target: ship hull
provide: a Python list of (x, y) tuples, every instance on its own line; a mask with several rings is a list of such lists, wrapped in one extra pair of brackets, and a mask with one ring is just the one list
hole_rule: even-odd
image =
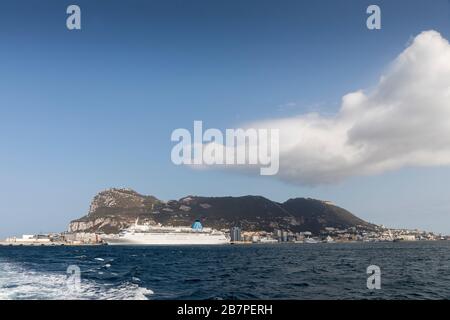
[(229, 240), (222, 234), (194, 233), (189, 234), (175, 233), (136, 233), (134, 234), (129, 234), (117, 236), (105, 237), (102, 239), (109, 245), (220, 245), (229, 244)]

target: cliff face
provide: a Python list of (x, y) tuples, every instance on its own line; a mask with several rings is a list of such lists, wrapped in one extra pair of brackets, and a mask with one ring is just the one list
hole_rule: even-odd
[(119, 189), (113, 188), (99, 193), (95, 196), (91, 203), (89, 211), (87, 215), (79, 219), (70, 222), (69, 227), (69, 232), (90, 232), (99, 231), (109, 233), (115, 233), (131, 225), (139, 216), (147, 220), (151, 220), (151, 213), (155, 204), (159, 203), (159, 200), (152, 196), (145, 196), (129, 189)]
[(202, 197), (188, 196), (179, 200), (161, 201), (152, 196), (145, 196), (129, 189), (111, 189), (99, 193), (94, 197), (87, 215), (70, 223), (69, 232), (95, 232), (116, 233), (134, 223), (138, 217), (141, 222), (158, 223), (166, 225), (189, 225), (198, 218), (205, 226), (220, 229), (227, 229), (233, 226), (239, 226), (246, 230), (258, 230), (273, 231), (277, 229), (289, 230), (294, 232), (307, 231), (318, 233), (326, 227), (346, 228), (359, 226), (368, 229), (373, 229), (372, 225), (358, 218), (346, 210), (326, 202), (318, 200), (301, 198), (291, 199), (283, 203), (278, 203), (259, 196), (229, 197)]
[(160, 202), (155, 197), (142, 195), (130, 189), (113, 189), (103, 191), (96, 195), (91, 203), (88, 216), (103, 216), (108, 215), (135, 216), (142, 213), (144, 214), (150, 212), (154, 204)]

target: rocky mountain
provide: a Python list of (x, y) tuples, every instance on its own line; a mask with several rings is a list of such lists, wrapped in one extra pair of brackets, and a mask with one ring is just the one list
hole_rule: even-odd
[(142, 195), (130, 189), (118, 189), (114, 188), (100, 192), (94, 197), (87, 215), (70, 223), (69, 232), (93, 232), (116, 233), (132, 224), (138, 217), (140, 222), (157, 223), (176, 226), (187, 225), (198, 219), (206, 226), (218, 229), (228, 229), (233, 226), (239, 226), (244, 230), (255, 230), (273, 231), (277, 229), (288, 230), (295, 232), (310, 231), (316, 234), (326, 227), (346, 228), (359, 226), (371, 230), (374, 226), (355, 216), (346, 210), (327, 202), (319, 200), (302, 198), (291, 199), (282, 203), (275, 202), (260, 196), (224, 197), (208, 197), (188, 196), (178, 200), (162, 201), (152, 196)]

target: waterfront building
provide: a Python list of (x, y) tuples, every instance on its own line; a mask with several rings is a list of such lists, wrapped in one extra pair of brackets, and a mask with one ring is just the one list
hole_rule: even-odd
[(238, 227), (232, 227), (230, 231), (230, 240), (233, 242), (238, 242), (242, 241), (241, 233), (241, 229)]

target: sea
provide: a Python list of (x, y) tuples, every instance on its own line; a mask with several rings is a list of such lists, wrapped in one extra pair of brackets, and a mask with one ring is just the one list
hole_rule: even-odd
[[(0, 299), (130, 299), (134, 300), (155, 299), (301, 299), (305, 300), (320, 299), (450, 299), (450, 241), (431, 242), (361, 243), (279, 244), (267, 244), (212, 246), (160, 246), (156, 247), (130, 246), (33, 246), (0, 246)], [(379, 289), (368, 288), (368, 279), (372, 274), (367, 273), (369, 265), (379, 267)]]

